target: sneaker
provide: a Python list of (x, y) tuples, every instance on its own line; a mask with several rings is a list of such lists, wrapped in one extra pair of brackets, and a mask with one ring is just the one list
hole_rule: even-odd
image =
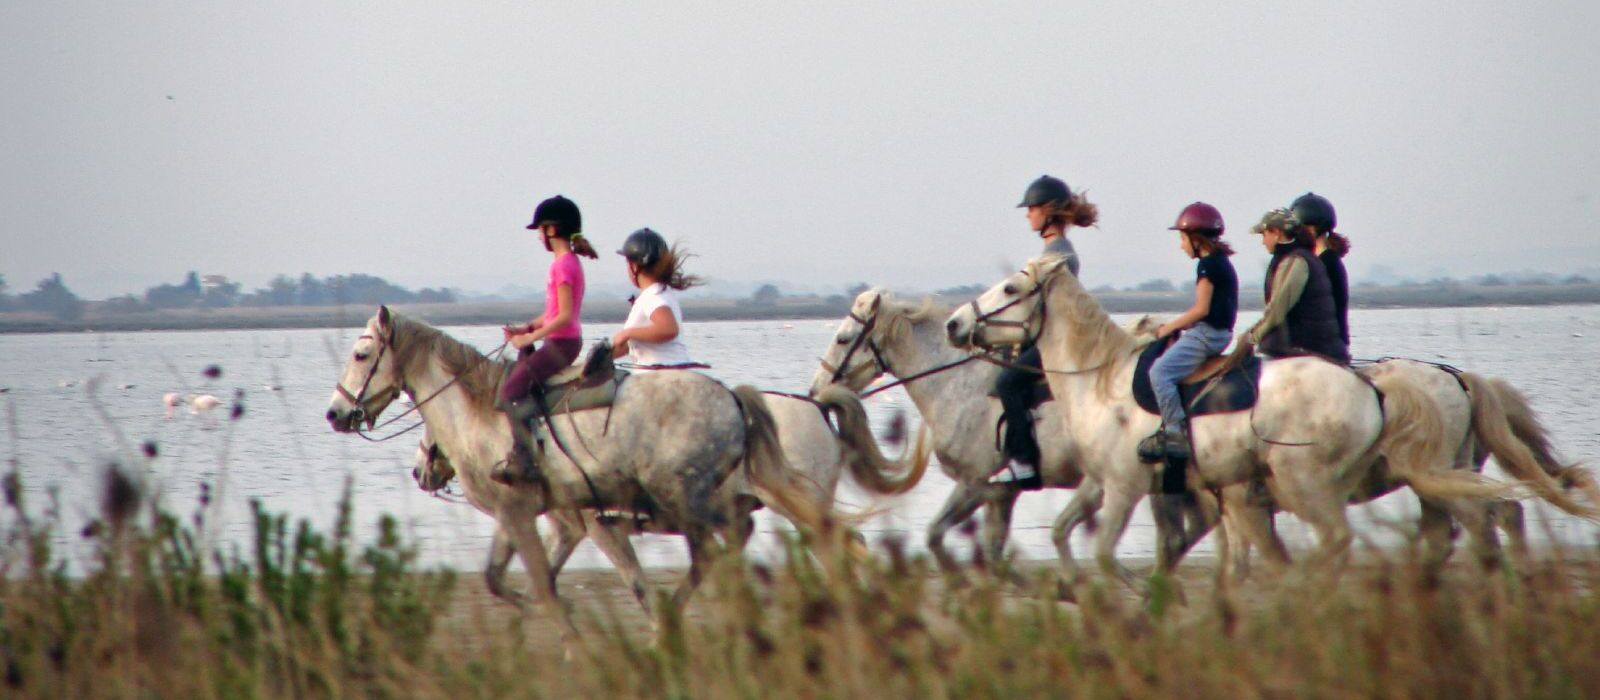
[(1037, 470), (1027, 465), (1009, 465), (989, 479), (988, 483), (997, 485), (1010, 486), (1027, 491), (1033, 491), (1042, 489), (1042, 479)]

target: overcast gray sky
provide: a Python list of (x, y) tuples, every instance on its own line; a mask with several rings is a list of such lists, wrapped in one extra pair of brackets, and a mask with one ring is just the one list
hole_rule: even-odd
[[(100, 297), (179, 279), (186, 270), (226, 274), (253, 289), (274, 273), (374, 273), (411, 286), (541, 286), (548, 256), (522, 227), (538, 199), (560, 192), (582, 205), (589, 237), (608, 252), (631, 230), (647, 224), (695, 249), (697, 270), (727, 284), (776, 279), (821, 289), (861, 281), (924, 289), (991, 280), (1038, 249), (1014, 205), (1029, 180), (1048, 171), (1087, 191), (1103, 212), (1101, 228), (1073, 232), (1090, 285), (1188, 277), (1192, 269), (1165, 228), (1183, 205), (1200, 198), (1223, 209), (1245, 278), (1258, 276), (1266, 257), (1246, 228), (1261, 213), (1311, 188), (1332, 198), (1354, 247), (1349, 263), (1358, 280), (1379, 265), (1419, 276), (1536, 268), (1563, 272), (1600, 268), (1600, 4), (1592, 0), (1296, 3), (754, 3), (222, 2), (203, 0), (140, 3), (0, 0), (0, 271), (15, 292), (56, 270), (83, 296)], [(620, 265), (609, 254), (588, 274), (621, 283)]]

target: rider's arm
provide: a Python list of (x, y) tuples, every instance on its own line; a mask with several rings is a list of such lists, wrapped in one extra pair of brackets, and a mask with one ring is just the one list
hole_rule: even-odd
[(558, 311), (556, 316), (547, 323), (543, 323), (537, 328), (526, 334), (518, 335), (512, 339), (513, 344), (520, 348), (530, 346), (535, 342), (555, 331), (566, 327), (573, 318), (573, 294), (571, 284), (558, 284), (557, 291)]
[(1202, 319), (1209, 313), (1214, 287), (1209, 279), (1201, 278), (1196, 283), (1195, 303), (1182, 314), (1158, 328), (1156, 334), (1159, 339), (1172, 333), (1189, 328)]
[(1305, 261), (1297, 256), (1286, 259), (1277, 271), (1273, 281), (1273, 292), (1271, 300), (1264, 309), (1262, 318), (1250, 330), (1244, 338), (1251, 344), (1259, 344), (1262, 338), (1284, 322), (1289, 311), (1297, 303), (1305, 288), (1309, 275)]
[(653, 343), (669, 341), (675, 339), (679, 334), (679, 326), (669, 306), (661, 305), (649, 314), (650, 325), (619, 330), (612, 338), (613, 357), (620, 357), (628, 352), (630, 341), (636, 340)]

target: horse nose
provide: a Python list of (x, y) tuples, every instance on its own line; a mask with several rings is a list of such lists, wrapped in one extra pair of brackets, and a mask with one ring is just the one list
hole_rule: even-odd
[(413, 467), (412, 473), (414, 480), (421, 481), (421, 472), (419, 467)]
[(331, 408), (326, 412), (326, 418), (328, 422), (333, 423), (337, 422), (338, 418), (337, 412)]
[(953, 341), (959, 340), (961, 325), (959, 320), (955, 319), (950, 319), (946, 324), (947, 337)]

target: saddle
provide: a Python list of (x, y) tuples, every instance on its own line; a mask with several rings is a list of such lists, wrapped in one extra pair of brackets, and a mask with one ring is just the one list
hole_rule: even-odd
[(542, 391), (542, 406), (546, 416), (611, 406), (621, 385), (630, 375), (628, 371), (617, 369), (613, 363), (610, 342), (600, 342), (593, 347), (587, 360), (582, 364), (575, 364), (551, 377), (544, 385)]
[[(1257, 400), (1262, 361), (1258, 356), (1252, 355), (1226, 374), (1198, 403), (1194, 403), (1195, 396), (1205, 389), (1227, 358), (1221, 355), (1210, 357), (1180, 383), (1179, 391), (1189, 416), (1193, 416), (1242, 411), (1253, 408)], [(1150, 366), (1170, 347), (1170, 342), (1154, 342), (1141, 352), (1133, 377), (1132, 392), (1136, 402), (1143, 410), (1151, 414), (1159, 415), (1159, 408), (1149, 375)]]

